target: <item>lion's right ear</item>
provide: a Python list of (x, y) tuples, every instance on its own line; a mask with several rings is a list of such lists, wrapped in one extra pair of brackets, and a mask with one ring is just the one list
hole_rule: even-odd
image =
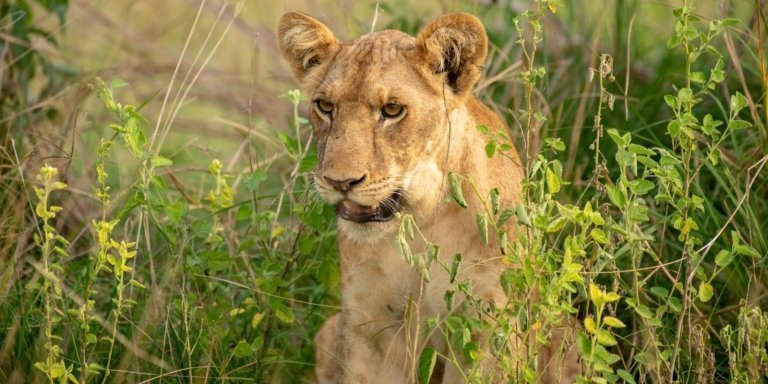
[(299, 12), (290, 12), (283, 15), (278, 26), (278, 43), (283, 55), (289, 63), (297, 80), (303, 85), (310, 71), (330, 58), (338, 50), (339, 42), (330, 30), (318, 20)]

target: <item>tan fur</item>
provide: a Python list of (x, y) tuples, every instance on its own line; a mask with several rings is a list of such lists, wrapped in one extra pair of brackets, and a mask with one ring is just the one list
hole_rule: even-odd
[[(469, 205), (465, 210), (448, 200), (448, 171), (471, 177), (482, 195), (497, 186), (505, 208), (518, 205), (522, 172), (517, 156), (488, 158), (483, 150), (487, 140), (475, 127), (481, 124), (496, 130), (506, 129), (500, 118), (471, 95), (487, 54), (487, 38), (480, 20), (468, 14), (450, 14), (433, 21), (415, 38), (398, 31), (380, 31), (342, 43), (322, 23), (301, 13), (285, 14), (279, 23), (279, 44), (297, 79), (311, 98), (333, 104), (333, 111), (329, 116), (313, 105), (311, 116), (318, 147), (318, 165), (314, 177), (319, 195), (330, 204), (348, 202), (363, 206), (378, 206), (398, 190), (403, 191), (402, 213), (411, 214), (425, 237), (439, 246), (442, 263), (449, 265), (455, 253), (464, 255), (457, 280), (470, 282), (474, 296), (503, 305), (507, 299), (498, 282), (503, 269), (498, 243), (483, 246), (474, 219), (482, 209), (481, 202), (465, 182), (463, 193)], [(316, 337), (317, 377), (321, 383), (413, 383), (420, 353), (426, 345), (449, 357), (450, 353), (440, 332), (425, 333), (423, 321), (438, 314), (442, 320), (448, 315), (444, 299), (445, 291), (455, 289), (444, 267), (432, 264), (429, 284), (402, 258), (394, 240), (400, 221), (357, 223), (339, 218), (339, 242), (340, 247), (342, 312), (328, 320)], [(462, 377), (457, 368), (442, 361), (431, 383), (462, 383)], [(404, 106), (405, 112), (399, 118), (384, 118), (382, 108), (391, 101)], [(327, 180), (362, 180), (347, 192), (338, 190)], [(480, 367), (497, 382), (505, 382), (494, 369), (495, 361), (485, 360)], [(425, 251), (425, 244), (417, 239), (411, 246), (415, 253)], [(476, 335), (481, 344), (488, 335)], [(573, 376), (562, 376), (567, 383)]]

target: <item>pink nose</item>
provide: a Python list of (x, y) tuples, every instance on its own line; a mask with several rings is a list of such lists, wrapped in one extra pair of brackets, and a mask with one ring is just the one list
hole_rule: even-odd
[(352, 178), (343, 180), (336, 180), (331, 178), (327, 176), (324, 176), (325, 181), (331, 185), (335, 189), (340, 192), (347, 192), (357, 185), (361, 183), (366, 179), (367, 175), (363, 175), (362, 177), (356, 179)]

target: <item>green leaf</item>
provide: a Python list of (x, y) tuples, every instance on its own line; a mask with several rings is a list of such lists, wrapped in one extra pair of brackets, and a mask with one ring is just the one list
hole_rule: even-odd
[(603, 245), (608, 243), (608, 238), (604, 231), (598, 228), (594, 228), (590, 233), (591, 238), (593, 239), (598, 243)]
[(635, 355), (634, 358), (638, 363), (648, 366), (653, 366), (654, 364), (655, 359), (653, 355), (647, 352), (640, 352)]
[(283, 305), (280, 305), (275, 307), (273, 306), (275, 310), (274, 312), (277, 318), (284, 323), (289, 324), (294, 322), (294, 315), (288, 308)]
[(737, 254), (747, 256), (754, 258), (760, 258), (761, 256), (759, 252), (752, 247), (748, 245), (744, 244), (738, 244), (740, 245), (735, 245), (734, 250)]
[(297, 140), (283, 133), (278, 133), (278, 136), (285, 149), (287, 149), (289, 153), (294, 154), (298, 153), (299, 149), (299, 144)]
[(618, 207), (622, 207), (626, 206), (627, 202), (627, 198), (626, 194), (623, 189), (618, 188), (613, 185), (606, 185), (606, 190), (609, 198), (614, 205)]
[(450, 283), (453, 284), (455, 281), (456, 276), (458, 272), (459, 267), (461, 263), (462, 255), (458, 253), (454, 255), (454, 256), (450, 271), (449, 278)]
[(265, 316), (265, 313), (261, 312), (259, 312), (254, 314), (251, 320), (250, 324), (251, 328), (256, 329), (259, 325)]
[(710, 163), (714, 166), (716, 166), (719, 162), (719, 160), (721, 156), (721, 152), (719, 148), (713, 147), (707, 156)]
[(138, 281), (134, 279), (131, 279), (129, 282), (130, 285), (137, 288), (142, 289), (146, 289), (146, 286)]
[(705, 84), (707, 80), (704, 73), (702, 72), (697, 72), (699, 71), (691, 73), (690, 81), (699, 84)]
[(664, 98), (665, 102), (669, 107), (673, 109), (677, 109), (678, 107), (677, 99), (676, 99), (674, 95), (664, 95)]
[(450, 190), (451, 196), (455, 202), (463, 208), (467, 208), (467, 203), (463, 196), (461, 185), (461, 180), (458, 175), (452, 172), (449, 172), (448, 177), (450, 186)]
[(707, 282), (702, 282), (699, 287), (698, 291), (698, 295), (699, 299), (703, 302), (708, 302), (712, 297), (714, 293), (713, 288), (711, 284)]
[(495, 154), (498, 146), (497, 142), (493, 141), (488, 141), (485, 147), (485, 151), (488, 158), (492, 158)]
[(173, 165), (173, 161), (170, 159), (157, 155), (159, 156), (153, 156), (151, 159), (151, 163), (152, 167), (157, 168)]
[(331, 288), (338, 286), (340, 279), (340, 274), (339, 270), (338, 263), (329, 258), (323, 258), (318, 268), (318, 280), (322, 282), (324, 286)]
[(530, 227), (531, 223), (524, 205), (521, 203), (516, 207), (515, 214), (516, 215), (518, 219), (518, 223)]
[(625, 328), (626, 326), (621, 320), (615, 317), (611, 316), (605, 316), (603, 319), (605, 325), (606, 325), (613, 328)]
[[(501, 213), (498, 220), (497, 221), (497, 225), (500, 227), (504, 225), (507, 221), (516, 215), (516, 211), (512, 209), (508, 208), (505, 208)], [(517, 206), (520, 207), (520, 205)]]
[(627, 383), (632, 384), (636, 384), (636, 382), (633, 376), (627, 371), (623, 369), (619, 369), (616, 373), (622, 379)]
[(735, 116), (740, 111), (747, 106), (747, 100), (745, 96), (741, 93), (737, 91), (731, 98), (730, 103), (730, 111), (732, 116)]
[(652, 150), (643, 146), (636, 144), (629, 144), (628, 146), (628, 150), (632, 153), (639, 155), (652, 156), (656, 153)]
[(480, 236), (482, 240), (484, 245), (488, 245), (489, 243), (488, 225), (488, 221), (487, 217), (485, 213), (476, 215), (476, 222)]
[(731, 252), (727, 250), (722, 250), (716, 255), (715, 260), (715, 264), (720, 267), (724, 267), (728, 265), (732, 262), (734, 258), (734, 254)]
[(561, 178), (550, 168), (546, 168), (546, 181), (548, 189), (552, 194), (559, 192), (561, 184)]
[(267, 179), (267, 173), (262, 169), (257, 169), (250, 173), (245, 175), (244, 178), (245, 184), (249, 192), (253, 192), (257, 190), (260, 184)]
[(425, 384), (429, 383), (431, 377), (436, 364), (437, 354), (434, 348), (430, 347), (426, 347), (422, 352), (419, 361), (418, 376), (419, 374), (419, 382)]
[(681, 129), (680, 122), (679, 120), (675, 119), (673, 119), (668, 123), (667, 128), (667, 133), (673, 138), (677, 138), (679, 135)]
[(609, 136), (620, 148), (627, 146), (629, 144), (622, 135), (621, 136), (617, 129), (613, 128), (607, 130), (607, 132)]
[(678, 92), (677, 98), (681, 104), (692, 103), (693, 101), (693, 92), (690, 88), (684, 87), (685, 88), (681, 88)]
[(635, 307), (635, 311), (642, 317), (648, 320), (652, 319), (654, 316), (652, 312), (648, 307), (643, 304), (640, 304)]
[(576, 343), (580, 354), (585, 359), (589, 358), (592, 354), (592, 345), (590, 340), (588, 336), (582, 332), (577, 333)]
[(598, 329), (596, 334), (598, 343), (604, 346), (613, 346), (617, 344), (617, 342), (615, 338), (609, 331), (602, 329)]
[(737, 130), (744, 129), (752, 127), (751, 123), (747, 121), (735, 119), (736, 120), (733, 120), (729, 121), (727, 129), (732, 130)]
[(247, 357), (252, 355), (254, 351), (250, 344), (248, 343), (244, 340), (240, 340), (236, 346), (233, 351), (233, 353), (235, 357), (242, 358)]
[(493, 215), (494, 215), (498, 214), (500, 205), (500, 193), (498, 189), (499, 188), (494, 188), (489, 192), (491, 203), (491, 210)]
[(669, 292), (666, 288), (659, 286), (655, 286), (651, 288), (650, 287), (650, 292), (655, 296), (661, 299), (665, 299), (669, 296)]
[(634, 193), (638, 195), (643, 195), (654, 189), (655, 187), (654, 183), (650, 181), (642, 179), (637, 179), (629, 184), (630, 190)]

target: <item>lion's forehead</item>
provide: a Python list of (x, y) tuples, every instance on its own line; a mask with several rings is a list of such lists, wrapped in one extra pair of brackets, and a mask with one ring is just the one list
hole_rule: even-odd
[(389, 30), (367, 34), (346, 42), (342, 44), (340, 53), (336, 57), (342, 57), (346, 60), (356, 61), (362, 63), (377, 63), (382, 65), (386, 65), (397, 59), (398, 53), (401, 53), (413, 50), (416, 45), (416, 40), (411, 36), (399, 31)]
[(415, 38), (399, 31), (388, 30), (369, 34), (343, 43), (330, 65), (325, 77), (316, 91), (336, 101), (345, 100), (354, 100), (375, 104), (384, 102), (391, 98), (406, 97), (417, 97), (426, 92), (435, 93), (424, 74), (420, 71), (414, 51), (416, 46)]

